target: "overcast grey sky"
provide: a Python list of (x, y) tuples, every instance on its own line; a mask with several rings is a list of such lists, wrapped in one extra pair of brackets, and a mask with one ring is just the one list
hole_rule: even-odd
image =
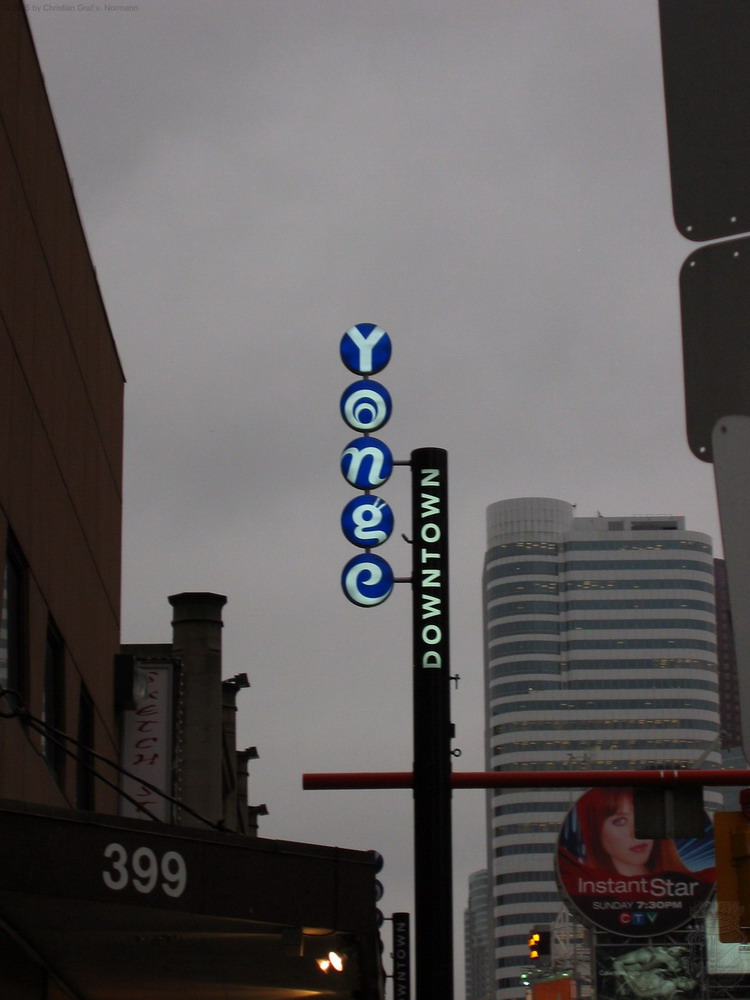
[[(462, 771), (484, 769), (480, 583), (487, 504), (514, 496), (549, 495), (577, 503), (579, 514), (685, 514), (688, 527), (718, 535), (712, 471), (688, 451), (684, 429), (678, 289), (678, 269), (692, 248), (672, 225), (656, 0), (179, 0), (140, 0), (131, 11), (31, 9), (28, 14), (109, 317), (127, 376), (123, 641), (161, 641), (170, 635), (168, 594), (190, 589), (226, 593), (225, 672), (248, 671), (253, 688), (240, 699), (240, 740), (261, 752), (251, 772), (251, 799), (269, 805), (262, 835), (382, 851), (385, 912), (411, 908), (411, 801), (408, 791), (302, 792), (304, 771), (411, 769), (410, 590), (402, 584), (381, 608), (356, 609), (340, 593), (340, 569), (356, 551), (342, 536), (338, 516), (354, 492), (339, 472), (339, 453), (354, 435), (338, 415), (339, 395), (353, 379), (337, 355), (343, 330), (360, 321), (380, 324), (392, 335), (394, 359), (378, 378), (392, 393), (395, 415), (380, 435), (400, 460), (417, 447), (446, 447), (450, 460), (453, 668), (462, 677), (452, 702)], [(459, 927), (468, 873), (484, 866), (484, 793), (455, 793), (455, 911)], [(382, 552), (400, 576), (409, 574), (409, 474), (399, 468), (380, 493), (393, 505), (397, 528)], [(456, 930), (457, 988), (463, 992), (462, 939)]]

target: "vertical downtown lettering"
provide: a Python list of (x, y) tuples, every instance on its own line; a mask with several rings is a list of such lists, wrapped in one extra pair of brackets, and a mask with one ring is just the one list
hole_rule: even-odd
[(453, 982), (452, 901), (451, 744), (453, 729), (450, 719), (450, 656), (448, 468), (447, 451), (437, 448), (420, 448), (411, 453), (412, 487), (412, 531), (414, 762), (413, 771), (415, 865), (416, 977), (419, 995), (447, 998), (446, 987)]
[[(422, 651), (420, 663), (423, 668), (441, 668), (443, 664), (444, 625), (443, 620), (445, 576), (443, 566), (443, 556), (444, 510), (440, 470), (436, 468), (424, 468), (420, 470), (419, 517), (419, 557), (418, 606), (421, 610), (422, 627), (421, 632)], [(428, 487), (436, 492), (427, 492)]]
[(410, 1000), (411, 994), (411, 959), (410, 936), (410, 915), (406, 912), (394, 912), (392, 916), (393, 926), (393, 972), (394, 996), (395, 1000)]

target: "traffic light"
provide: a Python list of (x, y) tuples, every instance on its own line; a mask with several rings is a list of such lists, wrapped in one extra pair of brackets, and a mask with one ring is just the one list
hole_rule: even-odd
[[(377, 851), (371, 851), (375, 866), (375, 872), (380, 873), (383, 867), (384, 861), (383, 857)], [(374, 879), (375, 898), (375, 902), (379, 903), (382, 898), (384, 891), (383, 883), (378, 879)], [(375, 908), (376, 922), (379, 929), (382, 925), (385, 918), (380, 908)]]
[(537, 962), (550, 956), (550, 946), (551, 934), (548, 929), (534, 927), (530, 932), (528, 941), (529, 953), (529, 960), (533, 962)]

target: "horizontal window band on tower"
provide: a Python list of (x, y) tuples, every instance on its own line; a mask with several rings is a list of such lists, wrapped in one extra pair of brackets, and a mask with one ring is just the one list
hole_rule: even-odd
[(665, 649), (676, 648), (688, 650), (703, 650), (716, 653), (717, 647), (715, 642), (680, 637), (673, 639), (621, 639), (591, 640), (575, 638), (567, 639), (564, 644), (568, 650), (579, 650), (592, 649), (616, 651), (620, 649)]
[(526, 653), (546, 653), (559, 656), (561, 645), (560, 641), (538, 640), (526, 640), (528, 641), (504, 642), (496, 641), (490, 645), (495, 647), (492, 651), (493, 659), (499, 656), (503, 656)]
[[(705, 573), (713, 573), (713, 561), (709, 556), (704, 560), (691, 559), (681, 553), (677, 553), (671, 558), (640, 558), (642, 549), (632, 549), (634, 554), (632, 558), (613, 559), (606, 555), (599, 559), (566, 559), (562, 557), (551, 556), (546, 559), (539, 559), (536, 555), (522, 556), (514, 556), (504, 559), (490, 556), (485, 565), (485, 573), (492, 579), (516, 573), (528, 575), (555, 575), (562, 572), (577, 572), (587, 569), (631, 570), (635, 569), (664, 570), (671, 571), (683, 569)], [(613, 546), (610, 551), (624, 552), (623, 546)], [(596, 550), (582, 547), (581, 552), (587, 551), (593, 555)]]
[(592, 630), (598, 629), (616, 632), (622, 630), (645, 629), (681, 630), (690, 629), (715, 633), (715, 623), (713, 619), (707, 620), (686, 617), (684, 618), (652, 618), (582, 619), (578, 618), (572, 621), (564, 621), (560, 623), (561, 631)]
[(486, 637), (491, 640), (500, 637), (530, 633), (535, 633), (540, 635), (555, 634), (561, 632), (602, 630), (613, 632), (639, 630), (687, 630), (706, 631), (715, 634), (715, 624), (714, 620), (706, 621), (694, 618), (629, 618), (607, 619), (599, 618), (550, 621), (542, 621), (531, 618), (489, 626)]
[(523, 823), (512, 824), (496, 827), (493, 832), (495, 837), (502, 837), (523, 834), (528, 834), (549, 833), (556, 840), (559, 834), (563, 817), (560, 817), (555, 820), (545, 821), (540, 820)]
[(562, 548), (563, 552), (600, 551), (653, 551), (662, 550), (698, 552), (711, 556), (712, 549), (709, 544), (693, 540), (661, 539), (657, 540), (653, 538), (638, 540), (633, 539), (607, 540), (568, 541), (563, 543)]
[[(556, 658), (549, 659), (509, 660), (499, 657), (493, 657), (490, 661), (490, 678), (509, 677), (516, 675), (532, 673), (548, 674), (552, 673), (559, 674), (564, 670), (567, 674), (567, 687), (579, 683), (584, 686), (592, 681), (587, 677), (578, 681), (573, 678), (577, 672), (591, 673), (597, 671), (605, 675), (606, 679), (603, 683), (611, 682), (618, 686), (630, 686), (623, 677), (622, 664), (610, 658), (604, 659), (596, 657), (563, 661)], [(716, 664), (713, 659), (699, 659), (680, 657), (661, 657), (642, 659), (626, 659), (628, 671), (652, 671), (663, 675), (667, 672), (688, 670), (699, 672), (709, 672), (715, 682)], [(636, 687), (639, 682), (638, 677), (634, 682)], [(690, 678), (690, 674), (684, 674), (684, 678)], [(670, 677), (667, 683), (674, 684)]]
[(494, 857), (534, 854), (543, 854), (548, 860), (550, 853), (550, 840), (545, 840), (544, 842), (536, 843), (525, 843), (494, 848)]
[(533, 615), (548, 614), (555, 615), (559, 614), (563, 606), (559, 600), (539, 600), (537, 601), (519, 601), (490, 603), (488, 610), (492, 618), (507, 617), (518, 615)]
[[(543, 923), (550, 924), (552, 920), (549, 912), (545, 913), (540, 913), (512, 912), (507, 914), (498, 914), (494, 921), (495, 927), (506, 926), (516, 926), (525, 921), (532, 924)], [(537, 904), (544, 901), (538, 899)], [(558, 898), (558, 910), (559, 908), (559, 896)], [(553, 903), (552, 898), (549, 903)], [(557, 916), (555, 911), (554, 916)]]
[(635, 597), (628, 599), (603, 599), (543, 600), (515, 600), (488, 602), (488, 614), (491, 620), (518, 616), (547, 615), (569, 615), (573, 612), (624, 611), (656, 611), (684, 609), (702, 612), (713, 617), (715, 613), (715, 604), (711, 602), (687, 598), (653, 599)]
[(664, 578), (655, 580), (644, 578), (623, 579), (619, 577), (615, 579), (606, 578), (560, 581), (559, 585), (561, 590), (566, 592), (575, 591), (604, 590), (627, 591), (631, 590), (656, 591), (663, 589), (676, 590), (693, 590), (713, 594), (714, 590), (713, 582), (681, 578), (673, 579)]
[(545, 882), (554, 881), (554, 873), (537, 870), (531, 871), (516, 871), (497, 875), (494, 880), (495, 885), (507, 885), (516, 884), (519, 882), (532, 882), (534, 881)]
[(714, 589), (713, 583), (703, 579), (667, 578), (652, 579), (640, 578), (623, 579), (619, 577), (614, 579), (610, 578), (589, 578), (574, 580), (542, 580), (518, 579), (511, 582), (495, 583), (491, 578), (487, 583), (486, 589), (489, 604), (505, 597), (538, 594), (544, 596), (560, 593), (597, 591), (620, 592), (636, 591), (656, 592), (667, 589), (671, 591), (696, 591), (713, 595)]
[[(667, 692), (670, 698), (674, 695), (674, 684), (668, 679), (651, 680), (647, 679), (612, 679), (600, 680), (593, 678), (577, 681), (569, 681), (562, 684), (559, 678), (555, 680), (529, 677), (525, 679), (492, 683), (490, 689), (491, 695), (493, 699), (533, 690), (552, 689), (565, 693), (571, 691), (589, 691), (593, 688), (609, 692), (607, 701), (618, 700), (618, 692), (631, 689)], [(718, 692), (718, 682), (714, 680), (687, 680), (680, 678), (680, 690), (702, 690)], [(502, 676), (498, 667), (497, 677)]]
[(530, 595), (539, 594), (546, 596), (558, 593), (558, 585), (557, 581), (541, 580), (518, 580), (510, 583), (493, 584), (491, 581), (487, 587), (488, 599), (493, 600), (511, 595), (526, 594)]
[(568, 650), (608, 650), (614, 652), (627, 649), (664, 649), (701, 650), (716, 653), (717, 643), (680, 637), (673, 639), (620, 639), (592, 640), (575, 638), (564, 641), (536, 640), (522, 640), (507, 642), (498, 639), (489, 641), (489, 649), (493, 660), (505, 656), (513, 656), (525, 653), (546, 653), (559, 656), (563, 645)]
[(535, 618), (491, 626), (487, 630), (487, 638), (492, 639), (501, 636), (528, 633), (534, 633), (542, 635), (549, 634), (557, 635), (560, 630), (560, 623), (555, 620), (541, 621)]
[[(709, 728), (710, 719), (718, 720), (718, 701), (686, 699), (675, 700), (643, 707), (643, 702), (619, 699), (608, 706), (598, 702), (598, 707), (590, 708), (584, 703), (576, 705), (570, 710), (572, 715), (582, 712), (610, 711), (610, 718), (587, 718), (583, 720), (579, 716), (569, 720), (557, 718), (540, 719), (536, 713), (547, 711), (558, 713), (567, 709), (561, 709), (559, 701), (537, 701), (519, 707), (518, 712), (528, 711), (536, 715), (536, 721), (511, 721), (499, 724), (492, 729), (493, 735), (504, 735), (529, 731), (542, 735), (546, 732), (559, 731), (579, 733), (584, 722), (586, 729), (635, 730), (646, 728), (671, 727), (675, 729)], [(634, 711), (663, 711), (665, 707), (669, 710), (686, 710), (707, 712), (709, 719), (641, 718), (611, 718), (612, 711), (620, 713), (629, 708)], [(500, 705), (493, 709), (492, 715), (500, 715), (506, 712), (506, 706)]]
[(603, 600), (572, 600), (564, 601), (561, 606), (566, 614), (576, 611), (588, 611), (611, 610), (625, 611), (636, 610), (662, 610), (683, 609), (700, 611), (713, 616), (715, 612), (715, 606), (713, 602), (703, 601), (687, 598), (653, 599), (631, 598), (633, 599)]
[(547, 660), (530, 660), (510, 661), (504, 660), (492, 667), (493, 671), (497, 670), (499, 675), (500, 670), (505, 675), (536, 673), (550, 673), (559, 674), (561, 669), (561, 662), (557, 659), (551, 659)]
[[(660, 748), (652, 746), (646, 748), (646, 752), (653, 753), (654, 757), (645, 757), (642, 752), (635, 758), (629, 759), (626, 752), (612, 751), (613, 758), (594, 769), (603, 774), (611, 770), (682, 770), (691, 767), (700, 750), (704, 750), (711, 737), (715, 737), (716, 733), (708, 733), (703, 739), (697, 741), (679, 740), (664, 742), (663, 750), (673, 753), (679, 749), (681, 755), (677, 758), (665, 756)], [(504, 754), (502, 763), (497, 763), (493, 756), (491, 769), (492, 773), (500, 774), (517, 772), (519, 774), (529, 773), (532, 778), (535, 773), (547, 771), (560, 771), (560, 764), (565, 761), (563, 754), (557, 750), (550, 753), (556, 759), (545, 761), (531, 758), (527, 750), (516, 757), (516, 753)], [(717, 769), (713, 773), (720, 775), (728, 773)]]
[(555, 558), (560, 548), (557, 543), (544, 541), (521, 541), (505, 543), (494, 546), (487, 550), (485, 557), (485, 564), (496, 559), (500, 559), (517, 556), (522, 556), (535, 553), (545, 553)]
[[(642, 769), (648, 767), (681, 769), (705, 749), (708, 742), (718, 734), (711, 726), (706, 726), (704, 737), (697, 739), (681, 739), (671, 733), (666, 737), (633, 741), (623, 736), (612, 737), (612, 744), (600, 750), (601, 765), (598, 770), (609, 770), (617, 763), (619, 769)], [(527, 771), (531, 770), (559, 769), (567, 756), (568, 748), (564, 740), (543, 740), (534, 739), (504, 744), (493, 748), (493, 770)], [(679, 759), (670, 758), (646, 759), (646, 755), (667, 751), (673, 755), (679, 750), (682, 755)], [(540, 761), (535, 755), (555, 755), (556, 761)]]
[(635, 558), (631, 560), (570, 560), (565, 562), (565, 571), (569, 573), (593, 570), (609, 570), (623, 571), (642, 570), (646, 569), (655, 572), (660, 570), (671, 571), (691, 571), (713, 576), (713, 565), (711, 560), (699, 561), (677, 557), (671, 560), (657, 559), (639, 560)]
[(558, 572), (558, 564), (556, 560), (543, 561), (531, 559), (507, 563), (503, 562), (491, 563), (487, 566), (487, 574), (490, 581), (514, 575), (533, 576), (556, 576)]
[[(665, 657), (638, 659), (628, 658), (627, 663), (628, 670), (650, 670), (659, 671), (686, 670), (708, 672), (712, 675), (712, 679), (716, 680), (716, 664), (714, 659), (669, 656)], [(585, 659), (571, 659), (567, 661), (567, 669), (571, 674), (578, 671), (607, 670), (618, 674), (622, 673), (621, 664), (611, 659), (589, 658)]]
[[(547, 902), (554, 903), (559, 900), (559, 893), (539, 891), (540, 892), (523, 892), (504, 894), (500, 897), (500, 905), (509, 906), (524, 903), (530, 903)], [(515, 919), (514, 922), (519, 922)]]
[(532, 690), (536, 691), (543, 690), (561, 690), (561, 685), (559, 680), (538, 679), (539, 680), (527, 679), (528, 680), (510, 682), (503, 684), (493, 684), (491, 687), (491, 699), (510, 696), (519, 693), (525, 693)]

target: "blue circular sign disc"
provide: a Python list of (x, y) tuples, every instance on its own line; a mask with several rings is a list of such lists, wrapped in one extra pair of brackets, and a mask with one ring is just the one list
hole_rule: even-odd
[(367, 553), (359, 555), (350, 560), (343, 569), (341, 581), (345, 596), (353, 603), (362, 607), (370, 607), (383, 603), (389, 596), (392, 591), (394, 583), (393, 571), (388, 563), (379, 556)]
[(364, 379), (349, 386), (342, 395), (340, 403), (341, 414), (345, 422), (354, 430), (367, 434), (380, 428), (389, 420), (392, 412), (392, 402), (388, 390), (376, 381)]
[(354, 439), (342, 452), (340, 463), (342, 473), (349, 483), (358, 489), (367, 490), (379, 487), (390, 477), (393, 467), (393, 458), (390, 449), (381, 440), (370, 437)]
[(371, 375), (385, 368), (391, 357), (391, 343), (389, 335), (379, 325), (368, 323), (361, 323), (352, 327), (343, 335), (340, 346), (340, 356), (343, 363), (350, 371), (363, 376)]
[(362, 548), (373, 548), (385, 542), (390, 536), (394, 527), (394, 517), (391, 507), (382, 499), (371, 494), (356, 497), (347, 504), (341, 515), (341, 524), (344, 535), (351, 543)]

